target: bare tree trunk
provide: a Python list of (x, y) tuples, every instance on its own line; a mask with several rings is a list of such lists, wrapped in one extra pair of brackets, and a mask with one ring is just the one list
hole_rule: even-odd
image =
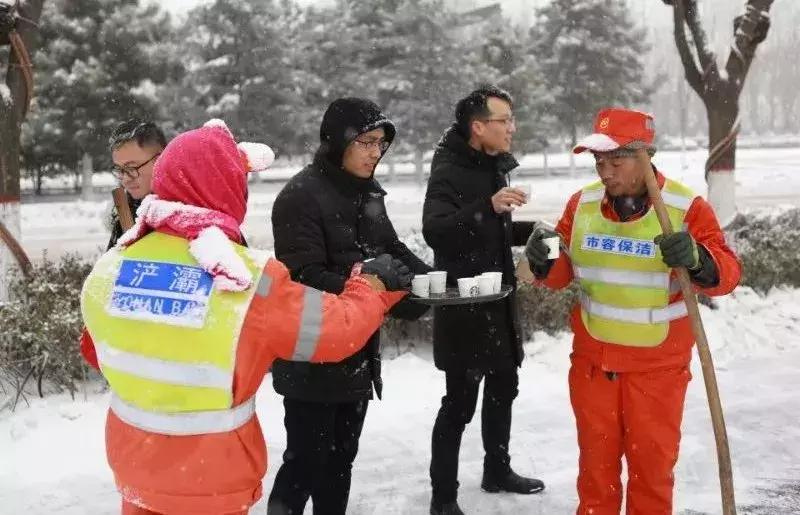
[(423, 149), (420, 145), (415, 147), (414, 157), (415, 171), (416, 181), (419, 186), (422, 186), (424, 183), (424, 165), (423, 160), (424, 158)]
[(577, 124), (572, 122), (571, 133), (571, 142), (570, 146), (568, 150), (569, 160), (569, 171), (571, 176), (574, 176), (576, 172), (575, 154), (572, 150), (577, 144)]
[[(84, 153), (82, 160), (81, 189), (81, 199), (85, 201), (90, 201), (92, 198), (93, 186), (92, 182), (93, 176), (93, 161), (91, 155), (88, 153)], [(247, 180), (251, 180), (249, 176)]]
[(681, 154), (680, 161), (682, 170), (686, 170), (688, 166), (686, 155), (686, 143), (687, 121), (687, 102), (685, 81), (681, 80), (678, 80), (678, 91), (677, 91), (679, 110), (679, 129), (681, 145)]
[[(734, 136), (718, 155), (716, 160), (707, 172), (706, 178), (708, 186), (708, 200), (714, 207), (721, 226), (725, 227), (732, 222), (736, 215), (735, 175), (736, 161), (736, 139)], [(727, 102), (724, 101), (715, 106), (707, 105), (707, 110), (709, 129), (709, 154), (714, 155), (714, 147), (723, 144), (730, 134), (735, 134), (738, 114), (738, 107), (735, 99)]]
[[(678, 52), (684, 69), (686, 80), (705, 103), (709, 125), (709, 156), (705, 166), (709, 198), (723, 227), (732, 221), (736, 213), (735, 194), (735, 154), (739, 125), (739, 98), (757, 47), (766, 38), (769, 27), (769, 10), (774, 0), (747, 0), (744, 14), (734, 19), (734, 40), (723, 71), (707, 41), (707, 36), (700, 22), (698, 0), (661, 0), (667, 4), (673, 6), (674, 35)], [(685, 33), (688, 26), (691, 38)]]
[[(18, 241), (21, 235), (20, 220), (20, 136), (21, 126), (26, 115), (30, 99), (29, 84), (25, 74), (33, 73), (29, 65), (21, 61), (18, 51), (21, 47), (23, 60), (34, 54), (37, 46), (36, 35), (38, 31), (37, 24), (41, 15), (44, 0), (29, 0), (18, 4), (0, 3), (0, 22), (0, 44), (12, 44), (9, 53), (9, 60), (4, 77), (0, 74), (0, 223), (5, 226), (10, 237)], [(11, 252), (8, 244), (0, 242), (0, 300), (7, 298), (6, 281), (7, 273), (17, 260)]]
[(543, 166), (545, 175), (549, 175), (548, 152), (548, 147), (546, 144), (542, 149), (543, 162)]

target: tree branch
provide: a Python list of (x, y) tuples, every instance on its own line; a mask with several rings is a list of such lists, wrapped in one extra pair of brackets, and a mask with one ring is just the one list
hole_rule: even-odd
[(702, 72), (704, 76), (714, 76), (718, 74), (717, 64), (715, 55), (708, 45), (707, 37), (700, 20), (696, 0), (676, 0), (676, 7), (684, 10), (684, 17), (692, 35)]
[[(41, 16), (44, 0), (29, 0), (19, 4), (18, 15), (25, 19), (17, 23), (16, 30), (29, 54), (33, 55), (36, 49), (38, 28), (36, 24)], [(25, 100), (27, 96), (27, 87), (22, 68), (17, 55), (11, 51), (8, 70), (6, 77), (6, 83), (11, 93), (11, 97), (14, 101), (13, 110), (18, 123), (22, 122), (27, 106)]]
[(678, 0), (674, 5), (673, 9), (674, 27), (674, 36), (679, 55), (684, 68), (686, 80), (695, 91), (702, 97), (704, 90), (703, 79), (689, 45), (686, 36), (684, 21), (685, 14), (682, 1)]
[(748, 71), (758, 45), (765, 40), (770, 26), (769, 10), (774, 0), (748, 0), (745, 9), (745, 13), (734, 20), (734, 41), (726, 65), (726, 69), (729, 79), (736, 87), (737, 91), (741, 91)]

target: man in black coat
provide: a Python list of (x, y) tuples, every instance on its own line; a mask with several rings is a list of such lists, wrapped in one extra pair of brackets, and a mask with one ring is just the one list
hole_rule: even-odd
[[(375, 168), (395, 137), (395, 127), (374, 103), (363, 99), (345, 98), (334, 101), (327, 109), (320, 128), (321, 144), (313, 162), (292, 178), (278, 195), (273, 207), (272, 218), (276, 257), (288, 267), (294, 280), (327, 292), (340, 293), (355, 264), (386, 252), (402, 262), (414, 273), (423, 274), (431, 270), (400, 241), (387, 215), (383, 197), (387, 194), (373, 177)], [(313, 364), (276, 360), (272, 370), (274, 388), (284, 399), (287, 448), (268, 503), (269, 514), (302, 514), (308, 498), (312, 498), (315, 514), (345, 514), (349, 493), (352, 464), (357, 452), (360, 434), (373, 388), (380, 399), (382, 390), (378, 331), (363, 350), (338, 364)], [(407, 299), (397, 304), (390, 313), (398, 318), (413, 319), (423, 315), (428, 308)]]
[[(504, 284), (516, 286), (511, 246), (524, 245), (533, 228), (532, 223), (511, 222), (511, 210), (527, 201), (523, 191), (508, 186), (508, 173), (519, 165), (509, 152), (515, 127), (510, 94), (496, 87), (484, 87), (473, 92), (456, 105), (456, 123), (445, 132), (434, 154), (423, 212), (423, 236), (434, 251), (436, 270), (446, 270), (450, 281), (490, 271), (502, 271)], [(457, 502), (458, 457), (463, 431), (474, 415), (480, 381), (485, 378), (482, 414), (482, 434), (485, 453), (482, 487), (487, 492), (505, 491), (528, 494), (541, 491), (545, 486), (540, 480), (518, 476), (510, 467), (509, 447), (512, 403), (518, 392), (518, 368), (523, 360), (522, 339), (516, 311), (515, 297), (513, 293), (504, 300), (482, 304), (437, 307), (434, 312), (434, 358), (436, 366), (446, 373), (446, 391), (433, 430), (430, 472), (433, 492), (430, 514), (462, 514)]]

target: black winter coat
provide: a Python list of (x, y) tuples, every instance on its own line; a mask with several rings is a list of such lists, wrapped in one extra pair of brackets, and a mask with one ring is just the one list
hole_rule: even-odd
[[(491, 202), (492, 195), (508, 184), (508, 173), (519, 165), (511, 154), (491, 156), (470, 147), (465, 138), (452, 126), (445, 133), (434, 154), (423, 212), (423, 236), (434, 252), (436, 269), (448, 271), (448, 281), (454, 284), (457, 278), (473, 276), (489, 271), (503, 271), (503, 283), (517, 287), (511, 246), (524, 245), (533, 228), (532, 222), (512, 222), (510, 214), (497, 215), (494, 211)], [(522, 340), (514, 292), (502, 301), (473, 305), (436, 307), (434, 311), (434, 358), (436, 366), (443, 370), (480, 369), (484, 371), (519, 366), (523, 360)]]
[[(374, 179), (359, 179), (334, 166), (323, 157), (317, 157), (314, 162), (292, 178), (278, 195), (273, 206), (272, 219), (276, 258), (288, 267), (293, 279), (306, 285), (335, 294), (341, 293), (354, 264), (386, 252), (401, 260), (415, 273), (425, 273), (431, 269), (420, 260), (400, 241), (387, 215), (383, 197), (387, 194)], [(272, 369), (274, 389), (279, 393), (293, 399), (323, 402), (348, 402), (372, 398), (373, 383), (379, 398), (381, 394), (379, 332), (376, 332), (362, 350), (340, 363), (314, 364), (277, 360)], [(412, 319), (421, 317), (428, 308), (404, 299), (390, 313), (398, 318)]]

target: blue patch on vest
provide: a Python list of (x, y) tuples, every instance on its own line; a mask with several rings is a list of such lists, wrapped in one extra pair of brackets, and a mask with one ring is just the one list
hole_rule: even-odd
[(585, 234), (581, 246), (581, 250), (609, 253), (633, 257), (648, 258), (656, 258), (656, 247), (653, 241), (628, 238), (610, 235), (594, 234)]
[(124, 259), (114, 284), (107, 312), (114, 317), (134, 319), (179, 326), (198, 328), (203, 327), (209, 308), (209, 300), (213, 286), (213, 277), (200, 267), (170, 263)]

